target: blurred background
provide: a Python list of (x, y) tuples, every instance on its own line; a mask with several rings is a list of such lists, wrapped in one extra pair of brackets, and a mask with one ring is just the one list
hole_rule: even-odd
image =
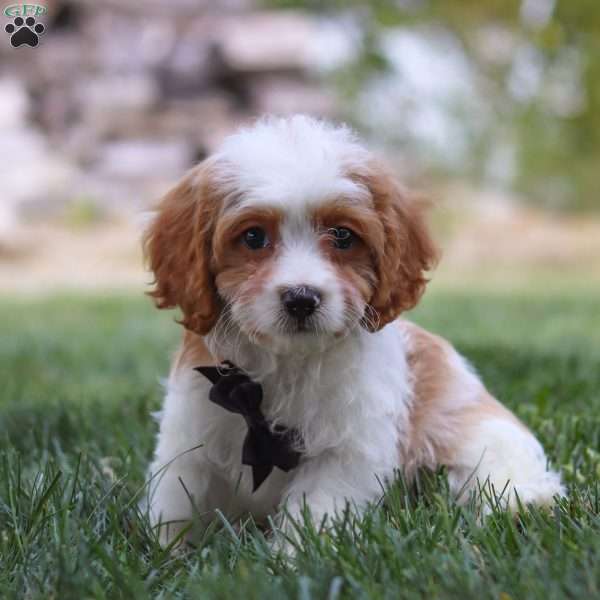
[(139, 238), (146, 211), (187, 169), (213, 151), (222, 138), (236, 127), (266, 113), (286, 114), (300, 112), (348, 122), (393, 165), (401, 179), (433, 199), (432, 220), (444, 254), (433, 285), (510, 289), (521, 286), (596, 286), (600, 281), (600, 5), (597, 0), (374, 0), (370, 2), (229, 0), (217, 2), (191, 0), (39, 1), (48, 13), (37, 18), (47, 27), (37, 47), (12, 47), (3, 27), (13, 19), (3, 13), (0, 46), (0, 294), (35, 294), (61, 290), (142, 290), (149, 277), (142, 267)]

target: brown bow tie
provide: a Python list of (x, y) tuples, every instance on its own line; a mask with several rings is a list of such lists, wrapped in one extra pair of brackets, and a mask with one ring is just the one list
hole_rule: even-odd
[(219, 367), (202, 366), (194, 368), (214, 384), (209, 393), (209, 400), (229, 411), (244, 416), (248, 429), (242, 448), (242, 464), (252, 466), (253, 480), (253, 493), (257, 490), (275, 467), (287, 472), (298, 465), (301, 453), (295, 449), (301, 440), (300, 434), (296, 429), (279, 426), (272, 427), (259, 409), (263, 398), (262, 386), (249, 378), (246, 373), (228, 361), (224, 361)]

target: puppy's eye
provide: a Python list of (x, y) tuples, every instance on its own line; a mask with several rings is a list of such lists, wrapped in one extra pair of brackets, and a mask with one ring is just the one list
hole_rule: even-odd
[(259, 227), (252, 227), (243, 233), (242, 236), (243, 241), (247, 247), (253, 250), (263, 249), (269, 245), (269, 240), (265, 230)]
[(344, 250), (350, 248), (353, 244), (356, 239), (356, 236), (353, 231), (347, 228), (343, 227), (335, 227), (329, 229), (328, 232), (331, 236), (333, 245), (338, 249)]

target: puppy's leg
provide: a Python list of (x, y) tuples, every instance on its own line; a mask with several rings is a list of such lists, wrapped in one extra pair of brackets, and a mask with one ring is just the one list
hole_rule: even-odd
[[(238, 497), (235, 493), (235, 486), (217, 464), (227, 459), (227, 454), (233, 452), (226, 437), (214, 433), (220, 430), (234, 432), (234, 428), (220, 423), (220, 418), (232, 418), (218, 407), (214, 407), (207, 399), (209, 383), (191, 369), (171, 375), (160, 421), (160, 426), (154, 458), (148, 473), (147, 508), (152, 525), (158, 528), (162, 545), (170, 544), (184, 529), (190, 529), (191, 521), (205, 525), (214, 519), (218, 508), (227, 515), (239, 513)], [(232, 438), (237, 439), (236, 433), (232, 433)]]
[[(462, 427), (458, 426), (455, 446), (450, 448), (449, 470), (448, 474), (450, 487), (459, 497), (459, 501), (467, 499), (469, 490), (487, 491), (493, 503), (498, 500), (501, 508), (517, 509), (519, 500), (522, 504), (551, 505), (555, 496), (565, 494), (558, 473), (548, 469), (548, 462), (542, 447), (534, 435), (511, 415), (493, 414), (496, 410), (490, 411), (490, 405), (485, 403), (481, 408), (466, 412)], [(483, 502), (484, 512), (490, 509), (489, 503)]]
[(376, 456), (367, 456), (355, 452), (350, 448), (326, 453), (321, 456), (309, 459), (297, 469), (291, 482), (284, 491), (282, 509), (283, 514), (282, 529), (286, 535), (295, 538), (295, 528), (291, 520), (302, 524), (306, 508), (315, 525), (327, 524), (328, 520), (341, 512), (347, 507), (356, 514), (360, 514), (369, 503), (378, 501), (383, 496), (385, 482), (391, 479), (397, 466), (397, 458), (392, 439), (387, 447), (384, 440), (380, 440), (380, 453)]
[(410, 345), (409, 361), (414, 377), (414, 390), (410, 429), (411, 434), (404, 450), (404, 467), (409, 474), (420, 466), (435, 468), (440, 465), (448, 466), (450, 488), (464, 502), (469, 496), (469, 492), (488, 485), (493, 488), (494, 495), (501, 496), (500, 506), (515, 509), (518, 505), (517, 496), (523, 504), (549, 505), (555, 496), (565, 494), (559, 474), (548, 469), (546, 456), (540, 444), (531, 432), (508, 410), (493, 398), (467, 363), (446, 341), (412, 325), (404, 324)]
[(163, 412), (160, 419), (160, 426), (154, 458), (148, 472), (147, 506), (152, 526), (159, 528), (159, 537), (162, 545), (166, 545), (176, 538), (184, 529), (188, 528), (195, 515), (204, 513), (207, 509), (207, 499), (212, 477), (211, 471), (203, 456), (200, 438), (192, 433), (190, 426), (183, 421), (182, 407), (191, 402), (172, 388), (167, 395)]
[[(183, 530), (189, 530), (195, 516), (204, 514), (205, 500), (209, 485), (210, 474), (196, 459), (183, 456), (174, 459), (170, 454), (157, 450), (156, 457), (149, 470), (148, 497), (147, 503), (151, 525), (158, 528), (159, 538), (161, 545), (166, 546), (178, 537)], [(181, 541), (189, 538), (187, 534)]]

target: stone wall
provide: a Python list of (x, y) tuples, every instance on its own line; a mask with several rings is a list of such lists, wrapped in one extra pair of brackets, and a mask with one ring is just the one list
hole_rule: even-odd
[(81, 2), (49, 1), (49, 13), (40, 19), (47, 26), (38, 46), (12, 48), (5, 33), (0, 49), (0, 237), (20, 222), (60, 218), (78, 205), (97, 217), (114, 216), (129, 218), (159, 196), (184, 171), (212, 151), (221, 138), (235, 126), (264, 113), (308, 112), (325, 116), (337, 115), (336, 96), (326, 82), (327, 69), (352, 53), (351, 42), (342, 22), (335, 24), (301, 12), (259, 10), (252, 1), (194, 2), (188, 0), (99, 2), (90, 0)]

